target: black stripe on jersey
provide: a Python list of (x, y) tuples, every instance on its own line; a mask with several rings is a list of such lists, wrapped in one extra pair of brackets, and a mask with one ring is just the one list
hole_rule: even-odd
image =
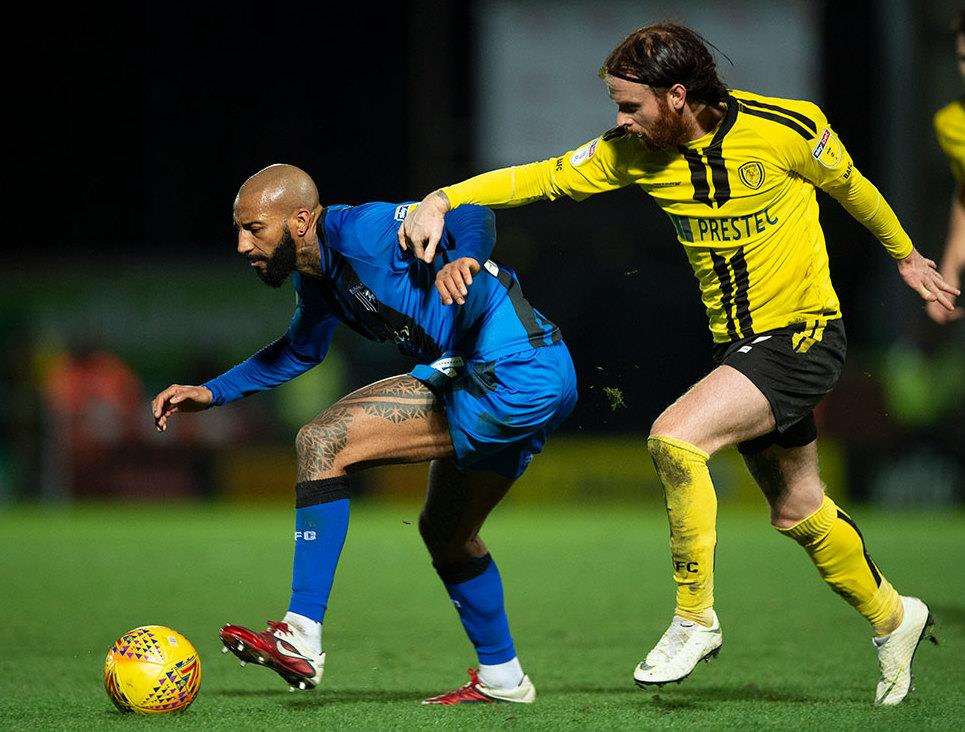
[(807, 130), (796, 122), (780, 115), (757, 109), (753, 109), (744, 104), (742, 99), (741, 111), (747, 114), (779, 123), (791, 129), (801, 136), (806, 140), (811, 140), (814, 136)]
[(694, 199), (711, 207), (714, 207), (709, 195), (710, 189), (706, 169), (698, 153), (681, 146), (679, 150), (688, 163), (690, 170), (691, 180), (694, 190)]
[(862, 533), (853, 520), (844, 512), (839, 509), (837, 511), (837, 517), (851, 526), (858, 535), (861, 542), (863, 554), (876, 585), (880, 587), (882, 578), (876, 566), (872, 560), (866, 549)]
[(731, 192), (727, 172), (722, 155), (722, 146), (724, 138), (734, 125), (737, 119), (738, 105), (734, 97), (729, 97), (727, 110), (716, 131), (709, 146), (704, 150), (711, 173), (714, 189), (714, 200), (719, 208), (731, 198)]
[(410, 316), (395, 310), (373, 296), (369, 302), (374, 311), (359, 306), (358, 299), (348, 294), (353, 287), (361, 286), (371, 293), (361, 280), (348, 260), (344, 258), (334, 287), (326, 289), (325, 299), (339, 320), (368, 339), (381, 342), (392, 340), (402, 354), (420, 360), (436, 360), (442, 355), (442, 349), (422, 327)]
[(751, 106), (757, 108), (772, 110), (793, 118), (799, 121), (815, 135), (817, 134), (817, 126), (815, 122), (803, 114), (780, 106), (766, 103), (755, 100), (741, 99), (742, 104)]
[[(561, 330), (532, 307), (523, 295), (519, 282), (497, 264), (498, 270), (497, 279), (507, 290), (510, 301), (519, 320), (526, 332), (529, 343), (534, 348), (550, 345), (545, 341), (548, 337), (553, 345), (561, 341)], [(552, 327), (552, 332), (548, 333), (544, 329), (548, 326)]]
[(732, 341), (735, 339), (737, 334), (730, 308), (732, 295), (732, 287), (727, 262), (724, 258), (713, 251), (709, 251), (713, 264), (713, 269), (719, 280), (721, 289), (721, 305), (726, 317), (728, 334)]
[(741, 333), (741, 337), (746, 338), (754, 335), (748, 297), (749, 283), (749, 276), (742, 246), (736, 250), (730, 261), (734, 274), (734, 280), (736, 293), (734, 299), (737, 318)]

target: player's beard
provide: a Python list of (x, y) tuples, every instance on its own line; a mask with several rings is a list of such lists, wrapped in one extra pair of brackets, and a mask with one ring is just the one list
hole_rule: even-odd
[(262, 260), (265, 264), (264, 268), (256, 268), (256, 272), (261, 280), (270, 287), (277, 288), (283, 284), (296, 267), (296, 246), (286, 222), (283, 232), (281, 241), (270, 256)]
[(657, 101), (660, 112), (659, 118), (643, 132), (639, 135), (639, 139), (649, 150), (656, 151), (675, 148), (688, 140), (688, 131), (683, 121), (682, 116), (670, 110), (669, 105), (664, 98), (658, 96)]

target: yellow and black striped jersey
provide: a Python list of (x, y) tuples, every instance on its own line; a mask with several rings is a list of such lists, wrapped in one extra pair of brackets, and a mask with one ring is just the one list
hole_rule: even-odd
[(952, 102), (941, 109), (935, 114), (933, 122), (938, 142), (949, 160), (951, 168), (956, 180), (959, 185), (965, 183), (965, 98), (961, 98)]
[(799, 324), (811, 329), (841, 315), (839, 302), (831, 283), (825, 240), (819, 221), (815, 187), (827, 190), (876, 235), (895, 258), (903, 258), (912, 251), (911, 241), (878, 191), (854, 166), (851, 158), (819, 108), (811, 102), (774, 98), (733, 90), (724, 115), (714, 130), (676, 149), (652, 152), (637, 139), (614, 131), (565, 154), (547, 160), (487, 173), (443, 189), (453, 207), (469, 202), (498, 207), (566, 196), (578, 201), (596, 193), (635, 184), (649, 194), (668, 215), (696, 275), (715, 342), (725, 342), (780, 327)]

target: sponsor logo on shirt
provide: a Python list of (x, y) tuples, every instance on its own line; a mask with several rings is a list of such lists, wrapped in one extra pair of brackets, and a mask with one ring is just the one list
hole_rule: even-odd
[(761, 211), (743, 216), (716, 218), (678, 217), (681, 222), (678, 229), (678, 234), (683, 231), (685, 241), (709, 241), (724, 242), (737, 241), (760, 234), (764, 234), (772, 227), (779, 223), (778, 217), (771, 212), (768, 207)]

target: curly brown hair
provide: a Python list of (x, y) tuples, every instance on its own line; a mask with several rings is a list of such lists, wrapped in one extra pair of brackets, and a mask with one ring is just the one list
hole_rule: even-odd
[(707, 104), (716, 104), (724, 101), (728, 95), (727, 89), (719, 77), (715, 61), (702, 37), (690, 28), (672, 23), (661, 23), (638, 28), (631, 33), (609, 54), (600, 70), (601, 77), (608, 75), (657, 88), (668, 88), (679, 83), (687, 89), (688, 98)]

